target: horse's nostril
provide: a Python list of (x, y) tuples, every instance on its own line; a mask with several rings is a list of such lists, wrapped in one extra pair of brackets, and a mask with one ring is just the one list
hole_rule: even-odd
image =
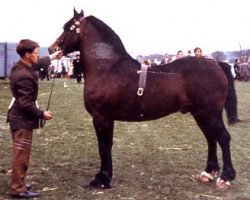
[(58, 51), (62, 49), (61, 48), (57, 46), (58, 47), (55, 47), (54, 51)]
[(48, 48), (49, 55), (50, 54), (51, 54), (57, 51), (61, 50), (61, 48), (57, 46), (58, 47), (52, 48)]

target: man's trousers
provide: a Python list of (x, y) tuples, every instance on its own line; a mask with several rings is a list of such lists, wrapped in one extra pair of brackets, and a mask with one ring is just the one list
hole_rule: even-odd
[(29, 160), (31, 151), (32, 139), (33, 134), (33, 130), (21, 129), (20, 130), (16, 130), (12, 131), (13, 147), (12, 164), (12, 168), (11, 189), (11, 194), (16, 194), (27, 191), (25, 183), (26, 172), (27, 172), (29, 164)]

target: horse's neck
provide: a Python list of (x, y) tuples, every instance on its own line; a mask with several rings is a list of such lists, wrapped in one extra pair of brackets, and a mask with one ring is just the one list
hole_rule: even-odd
[(109, 59), (113, 59), (119, 56), (114, 50), (113, 46), (109, 44), (104, 42), (97, 41), (90, 47), (89, 51), (90, 53), (89, 57), (93, 59), (93, 58), (98, 60)]
[(82, 54), (85, 55), (84, 58), (84, 62), (86, 66), (88, 69), (85, 70), (90, 71), (94, 71), (102, 69), (102, 71), (107, 71), (119, 60), (123, 57), (125, 56), (123, 55), (121, 55), (115, 51), (115, 49), (111, 44), (107, 43), (103, 42), (105, 41), (96, 40), (91, 43), (85, 42), (84, 49)]
[(89, 76), (90, 74), (94, 74), (102, 72), (103, 73), (109, 71), (112, 66), (120, 59), (120, 55), (116, 53), (110, 45), (104, 42), (98, 42), (98, 41), (90, 45), (84, 45), (84, 49), (82, 53), (80, 54), (84, 55), (83, 61), (84, 65), (84, 70), (85, 76)]
[(128, 55), (125, 49), (118, 36), (111, 34), (116, 34), (111, 31), (109, 36), (109, 34), (108, 33), (105, 37), (99, 32), (101, 31), (96, 29), (92, 23), (87, 23), (85, 30), (88, 34), (85, 34), (81, 39), (83, 40), (80, 42), (84, 44), (80, 46), (82, 47), (81, 52), (84, 56), (84, 62), (86, 66), (86, 71), (89, 72), (95, 72), (100, 71), (100, 69), (104, 72), (110, 70), (111, 67), (118, 61), (125, 56), (125, 57)]

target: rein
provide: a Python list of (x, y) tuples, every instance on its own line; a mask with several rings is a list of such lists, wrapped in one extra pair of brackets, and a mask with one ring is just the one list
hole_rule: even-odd
[[(53, 80), (50, 93), (49, 98), (47, 104), (46, 111), (48, 111), (50, 106), (52, 94), (54, 87), (55, 82), (55, 78), (54, 76)], [(43, 128), (45, 126), (46, 122), (46, 120), (45, 119), (41, 119), (40, 122), (40, 128)]]

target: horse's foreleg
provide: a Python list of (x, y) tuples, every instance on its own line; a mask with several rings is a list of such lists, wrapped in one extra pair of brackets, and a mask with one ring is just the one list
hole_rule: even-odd
[(102, 188), (110, 188), (110, 184), (112, 177), (113, 173), (112, 170), (112, 151), (111, 153), (113, 142), (113, 135), (114, 121), (103, 117), (93, 117), (93, 122), (95, 129), (98, 141), (99, 152), (100, 156), (101, 162), (100, 172), (96, 174), (96, 175), (93, 181), (91, 181), (90, 185), (91, 187)]

